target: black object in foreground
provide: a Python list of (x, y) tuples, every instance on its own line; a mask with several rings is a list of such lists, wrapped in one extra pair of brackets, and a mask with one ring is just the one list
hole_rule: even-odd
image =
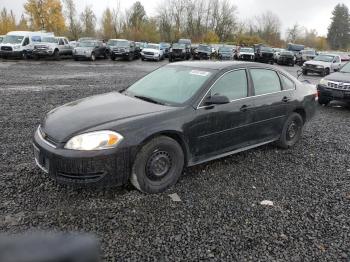
[(0, 261), (3, 262), (96, 262), (100, 261), (99, 243), (94, 237), (87, 235), (64, 233), (44, 233), (40, 232), (38, 233), (34, 233), (22, 235), (17, 235), (13, 236), (5, 235), (0, 236)]

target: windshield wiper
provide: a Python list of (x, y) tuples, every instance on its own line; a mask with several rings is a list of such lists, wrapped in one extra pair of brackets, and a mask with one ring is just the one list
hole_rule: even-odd
[(162, 105), (166, 105), (163, 103), (148, 97), (136, 95), (134, 97), (142, 100), (156, 104)]

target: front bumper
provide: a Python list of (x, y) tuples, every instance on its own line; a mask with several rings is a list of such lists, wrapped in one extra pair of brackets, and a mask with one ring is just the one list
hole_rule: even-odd
[(132, 55), (130, 52), (116, 52), (112, 51), (111, 54), (112, 55), (116, 57), (128, 57)]
[(325, 69), (323, 68), (325, 67), (319, 68), (306, 66), (302, 66), (303, 71), (304, 70), (308, 70), (306, 71), (316, 73), (320, 74), (323, 73)]
[(62, 145), (55, 148), (49, 145), (35, 132), (33, 143), (33, 147), (36, 164), (46, 173), (57, 182), (62, 184), (85, 185), (90, 185), (102, 187), (116, 186), (120, 186), (127, 183), (131, 172), (130, 163), (131, 163), (130, 152), (129, 148), (123, 148), (107, 150), (93, 151), (79, 151), (69, 150), (62, 148)]
[(149, 60), (158, 60), (159, 58), (159, 54), (149, 55), (145, 54), (141, 54), (142, 58)]
[(32, 52), (33, 55), (41, 56), (45, 57), (46, 56), (52, 56), (53, 54), (53, 50), (42, 50), (34, 49)]
[(278, 63), (283, 64), (289, 64), (293, 63), (294, 65), (294, 58), (279, 57), (277, 60)]
[(23, 55), (23, 51), (8, 51), (0, 50), (0, 57), (22, 57)]
[(317, 88), (319, 95), (319, 97), (325, 98), (329, 100), (337, 100), (341, 101), (350, 102), (350, 90), (342, 90), (338, 89), (330, 88), (329, 87), (324, 85), (319, 84), (318, 83)]

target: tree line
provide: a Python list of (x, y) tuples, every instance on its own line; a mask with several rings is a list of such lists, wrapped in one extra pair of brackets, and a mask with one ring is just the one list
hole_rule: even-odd
[(299, 43), (322, 50), (330, 48), (335, 49), (345, 49), (350, 48), (350, 16), (348, 6), (339, 3), (333, 10), (331, 24), (328, 29), (327, 37), (320, 37), (316, 30), (308, 29), (296, 24), (288, 28), (284, 39), (281, 30), (281, 20), (275, 13), (268, 11), (245, 21), (239, 21), (237, 14), (237, 7), (228, 0), (160, 0), (154, 16), (148, 16), (143, 5), (139, 2), (135, 2), (129, 9), (122, 10), (118, 1), (111, 7), (107, 7), (102, 14), (102, 18), (98, 19), (91, 6), (87, 6), (79, 15), (77, 11), (74, 0), (27, 0), (24, 6), (24, 13), (18, 21), (13, 12), (3, 7), (0, 13), (0, 34), (5, 34), (10, 31), (17, 30), (44, 30), (55, 33), (55, 35), (64, 35), (73, 40), (86, 36), (94, 36), (105, 39), (118, 38), (124, 38), (141, 41), (157, 42), (161, 41), (172, 42), (180, 38), (190, 38), (195, 42), (219, 43), (223, 42), (249, 46), (256, 43), (264, 43), (277, 47), (285, 46), (286, 42)]

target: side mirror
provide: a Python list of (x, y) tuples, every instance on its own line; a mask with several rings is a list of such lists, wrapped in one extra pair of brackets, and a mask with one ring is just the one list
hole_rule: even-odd
[(226, 104), (230, 103), (230, 101), (228, 97), (227, 96), (215, 95), (213, 96), (207, 97), (205, 101), (205, 105), (215, 105)]

